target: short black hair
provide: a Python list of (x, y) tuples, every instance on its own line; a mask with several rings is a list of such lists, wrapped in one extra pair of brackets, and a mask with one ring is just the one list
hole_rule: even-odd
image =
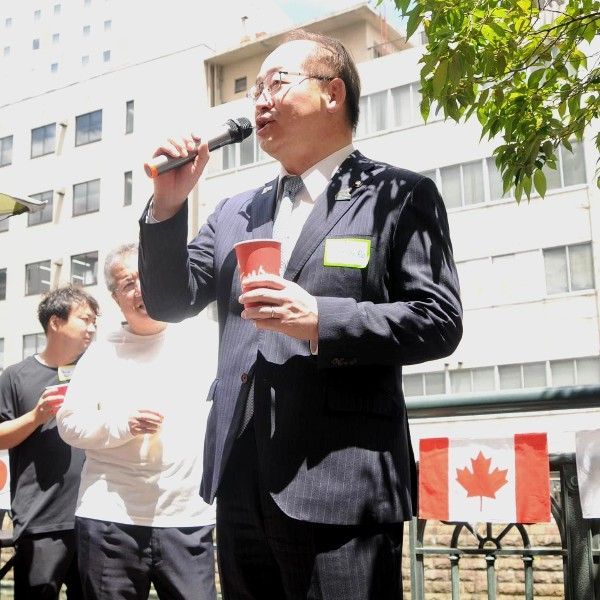
[(70, 284), (55, 289), (48, 292), (44, 295), (38, 307), (38, 318), (42, 326), (45, 333), (47, 333), (49, 321), (52, 316), (56, 316), (63, 320), (67, 320), (74, 306), (82, 304), (87, 304), (97, 316), (99, 313), (99, 306), (96, 300), (91, 295), (80, 288)]
[(314, 74), (325, 76), (332, 76), (342, 79), (346, 88), (346, 113), (353, 132), (356, 128), (359, 120), (359, 106), (361, 87), (360, 79), (356, 65), (350, 53), (338, 39), (324, 35), (307, 31), (302, 29), (298, 29), (291, 32), (286, 36), (285, 41), (306, 40), (314, 42), (317, 46), (315, 53), (307, 59), (311, 68), (326, 67), (323, 71)]

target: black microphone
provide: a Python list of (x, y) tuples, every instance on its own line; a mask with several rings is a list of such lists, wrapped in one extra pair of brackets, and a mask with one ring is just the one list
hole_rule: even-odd
[[(249, 119), (243, 117), (235, 119), (228, 119), (219, 129), (216, 135), (208, 140), (208, 150), (212, 151), (228, 144), (240, 142), (251, 135), (253, 127)], [(174, 158), (161, 155), (144, 164), (144, 168), (146, 173), (150, 178), (154, 178), (165, 172), (195, 160), (197, 152), (188, 150), (188, 156), (184, 157)]]

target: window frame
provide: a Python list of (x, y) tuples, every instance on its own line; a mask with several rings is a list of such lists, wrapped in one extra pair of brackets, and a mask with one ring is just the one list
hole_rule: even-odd
[[(83, 287), (93, 286), (98, 284), (98, 251), (90, 251), (88, 252), (80, 253), (75, 255), (71, 255), (70, 260), (70, 281), (72, 285)], [(91, 268), (92, 280), (90, 283), (87, 279), (87, 273), (90, 271), (83, 271), (83, 275), (78, 274), (75, 273), (76, 267), (73, 265), (83, 265)], [(92, 260), (90, 264), (83, 261), (85, 260)]]
[[(25, 334), (22, 335), (22, 358), (23, 360), (28, 357), (39, 353), (41, 348), (46, 346), (46, 337), (43, 332), (39, 333)], [(31, 354), (25, 354), (26, 344), (26, 338), (33, 338), (35, 335), (34, 352)]]
[[(56, 149), (56, 122), (55, 122), (38, 127), (31, 130), (31, 137), (30, 158), (36, 158), (50, 154), (54, 154)], [(44, 135), (41, 140), (42, 151), (38, 153), (34, 154), (34, 140), (35, 132), (40, 132)], [(47, 134), (52, 130), (52, 136)]]
[(131, 170), (124, 172), (124, 193), (123, 206), (131, 206), (133, 197), (133, 173)]
[(0, 301), (6, 300), (7, 278), (7, 267), (2, 267), (4, 268), (0, 268)]
[(135, 116), (135, 105), (134, 100), (127, 100), (126, 103), (126, 112), (125, 133), (126, 135), (134, 132)]
[[(72, 199), (72, 216), (75, 217), (87, 214), (91, 214), (100, 211), (101, 190), (100, 177), (95, 179), (73, 184)], [(77, 191), (81, 186), (85, 186), (85, 210), (76, 210), (76, 197)], [(98, 182), (98, 200), (96, 208), (90, 208), (90, 190), (89, 192), (90, 184)]]
[[(25, 264), (25, 291), (24, 295), (27, 296), (40, 295), (50, 290), (52, 275), (52, 267), (50, 259)], [(29, 268), (37, 266), (41, 272), (43, 270), (48, 272), (49, 281), (45, 282), (43, 281), (39, 281), (35, 289), (30, 291), (29, 286)], [(48, 284), (46, 289), (42, 284)]]
[(48, 201), (42, 210), (27, 213), (27, 226), (30, 227), (53, 222), (53, 208), (54, 190), (46, 190), (46, 191), (29, 195), (35, 199)]
[[(102, 140), (103, 110), (101, 108), (93, 111), (76, 116), (75, 139), (75, 146), (77, 147), (100, 141)], [(93, 120), (97, 115), (99, 115), (99, 127), (95, 128), (92, 128)], [(92, 137), (92, 132), (93, 132), (96, 137)]]
[[(552, 297), (559, 296), (563, 294), (582, 293), (593, 291), (595, 288), (595, 281), (594, 262), (592, 242), (590, 241), (544, 248), (543, 247), (542, 252), (544, 265), (546, 289), (546, 297)], [(591, 287), (574, 290), (572, 280), (572, 269), (570, 257), (570, 248), (588, 246), (591, 253)], [(554, 292), (548, 292), (548, 283), (546, 263), (546, 251), (558, 250), (562, 249), (564, 253), (566, 267), (567, 283), (567, 289)]]
[[(13, 134), (0, 138), (0, 167), (8, 166), (12, 164), (13, 153), (14, 143)], [(6, 162), (4, 158), (6, 154), (9, 154), (9, 158)], [(4, 146), (9, 146), (8, 151)]]

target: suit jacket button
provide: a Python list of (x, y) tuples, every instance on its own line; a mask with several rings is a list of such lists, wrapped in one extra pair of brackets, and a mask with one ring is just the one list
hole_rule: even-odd
[(246, 373), (242, 373), (241, 378), (242, 383), (246, 383), (248, 380), (248, 374)]

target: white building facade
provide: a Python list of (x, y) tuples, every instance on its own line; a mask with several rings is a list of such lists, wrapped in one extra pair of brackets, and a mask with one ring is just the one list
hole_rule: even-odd
[[(354, 145), (366, 155), (429, 175), (436, 181), (447, 207), (465, 311), (463, 341), (451, 358), (406, 368), (405, 389), (407, 396), (594, 383), (600, 383), (600, 341), (598, 292), (600, 256), (599, 194), (594, 175), (597, 156), (591, 135), (574, 145), (574, 154), (561, 150), (558, 172), (548, 172), (548, 195), (518, 204), (511, 198), (503, 198), (500, 178), (491, 156), (495, 144), (480, 140), (478, 123), (456, 125), (434, 117), (425, 124), (419, 114), (419, 59), (423, 47), (408, 45), (365, 3), (309, 24), (307, 28), (337, 36), (348, 45), (357, 60), (362, 82), (361, 117)], [(83, 284), (98, 298), (108, 321), (110, 304), (98, 269), (110, 247), (137, 238), (137, 219), (151, 192), (151, 182), (143, 173), (143, 163), (165, 138), (238, 116), (250, 116), (253, 110), (245, 96), (265, 55), (280, 42), (287, 27), (281, 19), (267, 32), (237, 29), (223, 51), (193, 39), (193, 31), (179, 44), (167, 43), (157, 50), (150, 43), (130, 55), (118, 12), (108, 10), (115, 0), (81, 0), (75, 27), (84, 40), (76, 51), (69, 47), (69, 75), (62, 75), (63, 63), (51, 53), (55, 32), (61, 42), (66, 33), (47, 27), (38, 44), (51, 44), (38, 83), (58, 75), (54, 88), (46, 83), (0, 99), (0, 190), (19, 196), (38, 195), (50, 201), (46, 212), (10, 218), (8, 231), (0, 232), (0, 368), (40, 348), (43, 341), (35, 314), (41, 291), (67, 281)], [(242, 143), (214, 152), (206, 172), (191, 198), (190, 236), (195, 232), (219, 200), (239, 190), (261, 185), (277, 174), (278, 164), (260, 151), (253, 136)], [(18, 29), (17, 15), (7, 15), (3, 4), (0, 19), (0, 48), (10, 46), (0, 63), (15, 56), (11, 39), (24, 43), (23, 36), (5, 37), (6, 29)], [(90, 25), (89, 36), (97, 35), (94, 48), (84, 49), (86, 5), (97, 17)], [(58, 1), (42, 4), (52, 20)], [(97, 69), (94, 75), (81, 76), (81, 68)], [(35, 31), (31, 28), (29, 43), (33, 51)]]

